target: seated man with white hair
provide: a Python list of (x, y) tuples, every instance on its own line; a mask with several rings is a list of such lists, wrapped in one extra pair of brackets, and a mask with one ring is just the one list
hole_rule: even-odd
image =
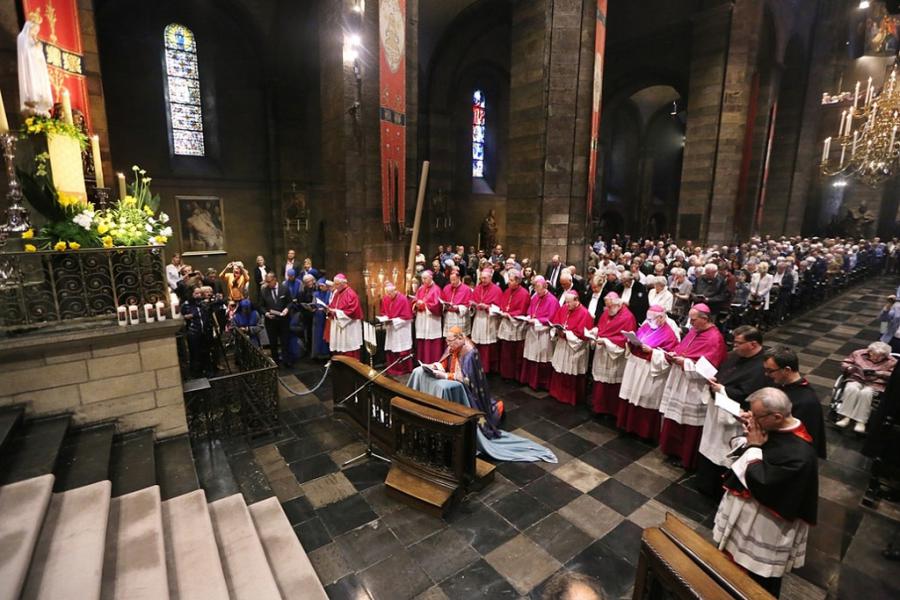
[(863, 433), (871, 411), (872, 400), (875, 394), (883, 392), (897, 361), (891, 354), (891, 346), (879, 341), (871, 343), (867, 348), (854, 351), (842, 362), (841, 367), (847, 381), (841, 399), (841, 404), (837, 411), (843, 418), (835, 424), (843, 429), (855, 421), (854, 432)]
[(674, 297), (671, 291), (667, 289), (667, 278), (661, 275), (648, 277), (648, 284), (650, 287), (648, 294), (648, 301), (650, 306), (654, 305), (663, 307), (667, 313), (673, 310)]

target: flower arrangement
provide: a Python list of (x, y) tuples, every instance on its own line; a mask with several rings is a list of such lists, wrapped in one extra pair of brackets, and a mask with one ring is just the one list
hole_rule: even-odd
[[(135, 178), (129, 186), (130, 193), (105, 210), (96, 210), (92, 204), (78, 196), (56, 191), (45, 181), (39, 183), (38, 178), (23, 176), (23, 189), (30, 202), (48, 218), (48, 223), (37, 232), (30, 230), (23, 234), (23, 239), (35, 241), (26, 245), (25, 250), (31, 252), (51, 249), (59, 252), (84, 248), (151, 245), (164, 246), (172, 234), (168, 214), (159, 211), (160, 197), (151, 193), (150, 186), (151, 178), (146, 176), (146, 171), (135, 165), (132, 169)], [(52, 200), (46, 197), (53, 194)]]
[(69, 124), (60, 119), (41, 115), (36, 115), (27, 117), (20, 129), (20, 138), (24, 138), (41, 134), (54, 135), (62, 135), (76, 139), (80, 144), (82, 149), (86, 148), (88, 143), (87, 136), (83, 133), (74, 125)]

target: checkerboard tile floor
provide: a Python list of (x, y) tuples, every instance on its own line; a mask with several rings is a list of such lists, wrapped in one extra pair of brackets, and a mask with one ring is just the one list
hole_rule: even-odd
[[(331, 391), (328, 382), (314, 394), (281, 398), (285, 430), (278, 438), (262, 441), (252, 448), (243, 442), (205, 443), (194, 447), (202, 484), (214, 497), (241, 491), (252, 500), (277, 495), (331, 598), (363, 599), (448, 598), (539, 598), (545, 581), (561, 569), (577, 571), (596, 576), (610, 598), (630, 598), (642, 529), (659, 523), (671, 511), (708, 538), (717, 503), (695, 491), (691, 475), (668, 464), (658, 450), (592, 417), (586, 406), (565, 407), (546, 395), (491, 376), (492, 393), (503, 399), (508, 412), (503, 427), (551, 447), (560, 463), (498, 463), (495, 483), (468, 498), (444, 519), (431, 518), (386, 497), (383, 484), (388, 465), (370, 460), (341, 470), (339, 464), (362, 451), (363, 445), (349, 427), (333, 417)], [(787, 576), (782, 598), (879, 598), (900, 596), (895, 564), (882, 559), (879, 552), (900, 524), (858, 505), (867, 482), (868, 460), (860, 454), (861, 438), (828, 426), (829, 459), (820, 463), (820, 522), (810, 535), (807, 566)], [(899, 283), (885, 278), (865, 283), (765, 336), (767, 345), (787, 344), (801, 353), (803, 370), (826, 406), (843, 355), (876, 339), (882, 298)], [(294, 390), (314, 385), (322, 375), (321, 365), (308, 363), (282, 376)]]

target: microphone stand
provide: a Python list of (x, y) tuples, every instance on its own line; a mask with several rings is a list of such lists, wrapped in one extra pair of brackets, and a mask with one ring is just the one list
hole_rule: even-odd
[[(341, 464), (341, 468), (365, 458), (374, 458), (391, 464), (391, 460), (378, 454), (373, 448), (371, 436), (372, 402), (372, 395), (370, 390), (366, 396), (366, 410), (367, 414), (366, 425), (366, 450), (361, 454), (348, 460)], [(370, 373), (366, 381), (343, 399), (336, 404), (342, 406), (346, 404), (350, 399), (355, 397), (357, 393), (370, 386), (378, 376), (382, 375), (395, 365), (401, 362), (412, 358), (412, 354), (399, 358), (382, 370), (376, 373), (374, 369), (370, 369)]]

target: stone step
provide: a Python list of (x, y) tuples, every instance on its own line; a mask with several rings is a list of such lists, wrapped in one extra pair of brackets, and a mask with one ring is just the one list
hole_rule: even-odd
[(241, 494), (236, 494), (211, 503), (209, 507), (231, 600), (280, 600), (281, 596), (268, 562), (261, 542), (246, 504)]
[(187, 434), (157, 442), (155, 450), (156, 480), (161, 489), (161, 496), (164, 501), (198, 490), (200, 487), (193, 459), (190, 441)]
[(253, 504), (249, 508), (257, 533), (265, 552), (270, 567), (282, 596), (286, 600), (327, 600), (327, 596), (309, 559), (276, 497), (272, 497)]
[(240, 488), (235, 478), (221, 440), (210, 439), (199, 441), (193, 444), (195, 466), (200, 485), (206, 492), (207, 500), (211, 503), (240, 492)]
[(154, 431), (147, 429), (116, 436), (114, 440), (110, 460), (110, 477), (112, 484), (112, 494), (114, 498), (156, 485), (156, 470), (154, 444)]
[(165, 544), (163, 538), (162, 512), (159, 486), (153, 486), (114, 498), (111, 502), (105, 549), (101, 600), (164, 600), (169, 597), (166, 564)]
[(18, 598), (25, 580), (34, 550), (51, 497), (54, 479), (53, 474), (49, 474), (0, 487), (0, 544), (2, 544), (2, 560), (0, 560), (0, 598), (6, 599)]
[(27, 422), (21, 427), (10, 441), (6, 450), (0, 458), (0, 485), (7, 484), (53, 473), (60, 448), (69, 425), (70, 417), (65, 415), (56, 417), (37, 419)]
[(191, 600), (228, 599), (228, 589), (221, 563), (209, 511), (204, 492), (198, 489), (162, 502), (162, 514), (169, 596), (173, 600)]
[(14, 406), (10, 406), (0, 409), (0, 455), (2, 455), (6, 445), (10, 442), (13, 437), (13, 433), (23, 418), (24, 412), (24, 406), (18, 405)]
[(111, 487), (109, 480), (96, 483), (64, 492), (53, 494), (33, 557), (21, 598), (25, 600), (41, 599), (96, 600), (100, 597), (106, 533), (109, 514)]
[(63, 492), (109, 479), (110, 454), (116, 426), (109, 423), (88, 427), (69, 430), (62, 443), (54, 472), (56, 476), (54, 492)]

